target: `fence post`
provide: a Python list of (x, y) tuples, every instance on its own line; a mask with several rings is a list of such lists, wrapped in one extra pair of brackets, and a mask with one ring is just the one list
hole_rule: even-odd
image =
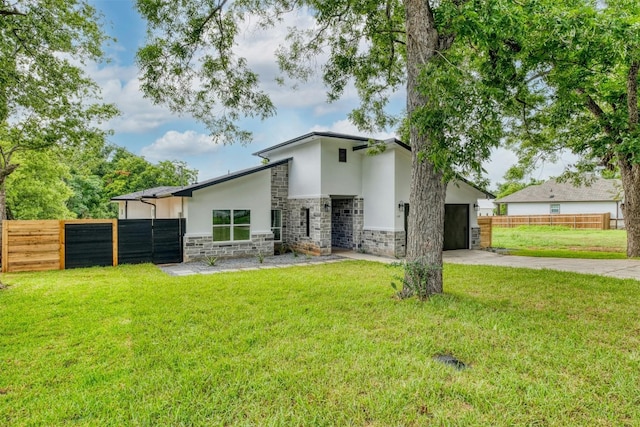
[(4, 273), (8, 272), (9, 257), (8, 256), (8, 230), (9, 226), (7, 220), (2, 220), (2, 260), (1, 258), (2, 265), (2, 272)]
[(493, 217), (488, 216), (486, 217), (482, 217), (478, 218), (478, 224), (480, 228), (480, 248), (484, 248), (491, 247), (492, 241), (492, 227)]
[(65, 230), (66, 220), (60, 220), (59, 223), (59, 269), (64, 271), (65, 267), (66, 258), (65, 237)]
[(111, 222), (112, 224), (112, 265), (117, 267), (118, 263), (118, 220), (113, 218)]

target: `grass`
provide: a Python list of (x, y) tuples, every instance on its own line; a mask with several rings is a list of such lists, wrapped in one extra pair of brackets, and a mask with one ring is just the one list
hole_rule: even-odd
[[(640, 370), (640, 325), (635, 314), (640, 303), (640, 282), (558, 272), (476, 266), (445, 265), (445, 294), (427, 303), (394, 300), (390, 282), (399, 270), (374, 263), (346, 262), (325, 265), (171, 278), (150, 265), (2, 275), (9, 287), (0, 291), (0, 425), (315, 425), (504, 425), (634, 425), (640, 418), (640, 395), (637, 374)], [(471, 366), (460, 372), (433, 360), (434, 355), (452, 354)]]
[(622, 230), (592, 230), (574, 229), (558, 226), (523, 226), (514, 228), (492, 228), (492, 247), (508, 248), (510, 254), (515, 255), (572, 258), (613, 259), (626, 259), (626, 232)]

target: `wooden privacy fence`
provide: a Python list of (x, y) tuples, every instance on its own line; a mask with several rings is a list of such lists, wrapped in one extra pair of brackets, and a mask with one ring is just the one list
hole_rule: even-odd
[(604, 230), (610, 228), (610, 213), (604, 213), (602, 214), (564, 214), (530, 215), (515, 215), (486, 217), (491, 219), (492, 227), (503, 227), (510, 228), (529, 225), (540, 226), (564, 226), (576, 229), (595, 229)]
[(182, 262), (182, 239), (185, 227), (185, 219), (131, 220), (102, 219), (104, 220), (46, 220), (24, 221), (2, 221), (2, 272), (40, 271), (95, 266), (114, 266), (124, 263), (140, 263), (144, 262), (163, 263)]
[(485, 217), (478, 217), (477, 221), (480, 228), (480, 248), (486, 248), (491, 247), (492, 243), (492, 217), (487, 216)]
[(65, 261), (67, 257), (66, 252), (68, 248), (73, 253), (80, 252), (85, 258), (90, 258), (93, 251), (90, 247), (95, 247), (95, 233), (76, 236), (80, 239), (74, 239), (77, 243), (67, 248), (66, 241), (68, 224), (72, 234), (78, 234), (79, 229), (74, 230), (74, 225), (91, 224), (102, 225), (101, 231), (109, 229), (109, 239), (112, 247), (111, 260), (111, 265), (117, 265), (117, 220), (44, 220), (22, 221), (3, 221), (2, 232), (2, 272), (40, 271), (66, 268)]

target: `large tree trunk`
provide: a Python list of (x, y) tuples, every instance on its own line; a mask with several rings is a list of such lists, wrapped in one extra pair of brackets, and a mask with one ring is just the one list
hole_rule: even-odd
[(640, 165), (636, 164), (631, 164), (624, 159), (620, 159), (619, 164), (624, 192), (624, 203), (622, 208), (627, 236), (627, 257), (640, 257)]
[(8, 176), (16, 170), (19, 165), (17, 164), (6, 164), (6, 162), (4, 167), (0, 167), (0, 221), (7, 219), (6, 196), (6, 180)]
[[(442, 276), (442, 258), (444, 227), (444, 207), (446, 192), (446, 185), (441, 172), (437, 171), (429, 161), (420, 159), (419, 152), (430, 146), (431, 142), (428, 137), (419, 131), (415, 124), (410, 125), (410, 143), (412, 150), (412, 167), (410, 197), (410, 209), (408, 223), (409, 234), (407, 240), (406, 263), (414, 263), (420, 266), (418, 275), (408, 273), (405, 269), (405, 284), (401, 296), (410, 296), (421, 284), (426, 287), (427, 295), (443, 292)], [(428, 100), (417, 91), (418, 79), (423, 66), (431, 60), (437, 51), (439, 39), (429, 2), (425, 0), (406, 0), (407, 62), (408, 75), (407, 84), (407, 112), (410, 121), (415, 110), (426, 105)]]
[[(623, 154), (619, 154), (618, 161), (625, 197), (623, 208), (623, 212), (627, 237), (627, 257), (640, 257), (640, 165), (634, 162)], [(629, 133), (632, 134), (636, 132), (638, 125), (639, 118), (638, 107), (638, 75), (640, 71), (640, 62), (632, 61), (627, 76), (627, 101), (628, 113)]]

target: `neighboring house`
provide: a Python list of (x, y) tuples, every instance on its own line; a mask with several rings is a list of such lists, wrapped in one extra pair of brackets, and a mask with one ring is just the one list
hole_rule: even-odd
[(622, 219), (621, 205), (623, 201), (621, 180), (600, 178), (595, 180), (589, 185), (574, 186), (571, 182), (558, 182), (554, 180), (550, 180), (538, 185), (531, 186), (494, 201), (499, 205), (507, 205), (507, 215), (571, 214), (610, 213), (612, 219)]
[(488, 199), (478, 199), (477, 204), (477, 214), (480, 218), (480, 216), (493, 216), (495, 207), (494, 203), (494, 199)]
[[(406, 246), (408, 206), (411, 169), (410, 147), (395, 139), (384, 141), (387, 150), (375, 155), (367, 154), (368, 138), (325, 132), (313, 132), (254, 153), (265, 160), (263, 165), (233, 173), (188, 186), (154, 189), (113, 198), (120, 206), (120, 218), (131, 218), (145, 212), (152, 218), (151, 204), (156, 204), (155, 216), (168, 211), (174, 217), (186, 217), (186, 233), (184, 239), (185, 261), (205, 256), (241, 256), (273, 254), (276, 246), (285, 245), (298, 251), (315, 254), (330, 254), (333, 248), (342, 248), (389, 256), (404, 256)], [(478, 198), (495, 197), (458, 178), (447, 187), (445, 214), (445, 249), (479, 248), (479, 234), (474, 207)]]

